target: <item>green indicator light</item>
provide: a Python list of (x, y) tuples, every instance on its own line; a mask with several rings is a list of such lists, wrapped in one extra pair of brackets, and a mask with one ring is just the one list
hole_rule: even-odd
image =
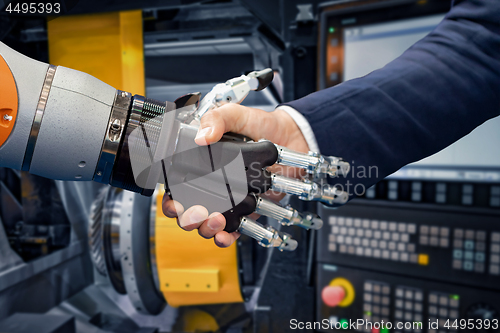
[(450, 295), (450, 299), (451, 298), (455, 300), (459, 300), (460, 296), (459, 298), (459, 295)]
[(335, 28), (334, 27), (330, 27), (329, 29), (329, 33), (334, 33), (335, 32)]
[(387, 328), (382, 328), (380, 331), (380, 333), (389, 333), (389, 329)]
[(349, 327), (349, 323), (347, 319), (340, 319), (341, 328), (344, 329), (348, 329)]

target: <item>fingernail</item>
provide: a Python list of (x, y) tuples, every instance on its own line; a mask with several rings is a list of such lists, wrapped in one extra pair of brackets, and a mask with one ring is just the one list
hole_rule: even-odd
[(195, 142), (199, 143), (198, 141), (202, 141), (200, 143), (207, 144), (208, 144), (208, 139), (207, 141), (206, 136), (211, 134), (212, 130), (212, 128), (210, 127), (205, 127), (207, 128), (199, 129), (199, 130), (195, 138)]
[(222, 223), (218, 219), (214, 218), (210, 218), (208, 222), (208, 227), (212, 230), (217, 230), (221, 227)]
[(204, 210), (200, 208), (196, 208), (198, 209), (194, 209), (194, 210), (190, 215), (190, 222), (193, 223), (198, 223), (204, 221), (208, 216)]

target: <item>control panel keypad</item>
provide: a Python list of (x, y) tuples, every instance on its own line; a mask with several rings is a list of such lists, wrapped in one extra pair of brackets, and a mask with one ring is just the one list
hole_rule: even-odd
[[(382, 322), (380, 321), (389, 322), (391, 296), (391, 288), (389, 284), (383, 282), (373, 281), (367, 281), (364, 283), (363, 304), (363, 318), (368, 322)], [(363, 331), (366, 332), (372, 332), (365, 327)]]
[(490, 259), (489, 274), (494, 275), (500, 275), (500, 232), (492, 232), (491, 234), (490, 251)]
[(331, 228), (328, 248), (330, 252), (338, 252), (342, 254), (348, 254), (366, 257), (411, 263), (422, 263), (422, 257), (416, 253), (416, 243), (411, 241), (411, 237), (417, 233), (417, 224), (374, 220), (336, 216), (330, 216), (329, 221)]
[(430, 333), (451, 332), (456, 332), (456, 329), (452, 327), (446, 328), (445, 325), (447, 320), (452, 322), (459, 318), (459, 313), (460, 297), (457, 295), (452, 295), (440, 292), (430, 292), (428, 296), (428, 313), (430, 322), (434, 323), (434, 322), (438, 321), (438, 329), (431, 328), (427, 331)]
[(454, 229), (453, 238), (452, 267), (453, 269), (479, 273), (484, 273), (486, 265), (486, 250), (487, 232), (483, 230), (477, 230), (456, 228)]
[(422, 326), (412, 325), (412, 329), (401, 329), (403, 330), (396, 329), (394, 333), (413, 332), (418, 333), (423, 331), (418, 327), (423, 327), (423, 303), (424, 295), (421, 289), (403, 286), (397, 286), (395, 292), (395, 303), (394, 318), (396, 323), (401, 323), (399, 327), (404, 327), (404, 323), (422, 323)]

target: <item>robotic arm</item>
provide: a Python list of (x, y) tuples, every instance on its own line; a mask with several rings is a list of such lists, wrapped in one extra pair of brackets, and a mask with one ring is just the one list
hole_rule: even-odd
[[(207, 111), (227, 103), (240, 103), (250, 92), (264, 89), (272, 80), (273, 74), (270, 69), (250, 73), (215, 86), (200, 102), (200, 93), (184, 95), (174, 102), (161, 102), (118, 90), (87, 74), (59, 66), (48, 65), (28, 58), (0, 43), (1, 92), (17, 96), (17, 100), (2, 97), (0, 109), (0, 166), (24, 170), (47, 178), (63, 180), (91, 180), (151, 196), (158, 182), (165, 184), (166, 193), (186, 209), (195, 204), (206, 206), (209, 212), (222, 211), (226, 219), (226, 232), (238, 231), (255, 239), (263, 246), (276, 247), (281, 250), (294, 250), (298, 244), (286, 234), (261, 225), (247, 216), (254, 212), (274, 218), (284, 225), (297, 225), (307, 229), (319, 229), (322, 225), (321, 219), (313, 213), (303, 214), (288, 206), (283, 207), (265, 199), (261, 194), (269, 190), (296, 195), (302, 200), (322, 202), (329, 205), (342, 204), (348, 200), (348, 194), (328, 184), (325, 178), (343, 176), (349, 172), (349, 164), (336, 157), (327, 157), (311, 152), (305, 154), (296, 152), (264, 140), (256, 142), (236, 134), (227, 133), (220, 142), (207, 146), (199, 146), (194, 143), (200, 120)], [(275, 163), (304, 169), (306, 176), (302, 179), (294, 179), (270, 172), (267, 168)]]

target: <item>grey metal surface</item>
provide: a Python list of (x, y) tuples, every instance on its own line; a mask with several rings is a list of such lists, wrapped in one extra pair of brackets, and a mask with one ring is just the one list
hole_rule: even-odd
[(3, 223), (0, 218), (0, 274), (5, 271), (11, 268), (22, 264), (23, 262), (19, 255), (11, 249), (5, 230), (3, 226)]
[(60, 66), (56, 71), (33, 156), (30, 172), (48, 178), (64, 180), (92, 180), (101, 150), (111, 110), (115, 95), (116, 89), (87, 74)]
[(23, 161), (22, 170), (29, 171), (38, 135), (45, 110), (46, 105), (50, 91), (57, 67), (53, 65), (49, 65), (43, 86), (41, 92), (39, 101), (37, 105), (36, 111), (26, 149), (25, 156)]
[(0, 273), (0, 292), (16, 284), (24, 281), (36, 275), (44, 272), (64, 262), (82, 254), (86, 245), (82, 242), (74, 242), (67, 247), (51, 254), (32, 261), (28, 263), (23, 263)]
[(47, 70), (48, 64), (42, 63), (29, 58), (11, 49), (4, 44), (0, 42), (0, 54), (5, 60), (14, 76), (18, 93), (23, 98), (18, 98), (18, 112), (14, 128), (10, 136), (7, 140), (0, 148), (0, 166), (17, 169), (21, 169), (30, 132), (35, 113)]
[(157, 291), (149, 264), (150, 245), (149, 247), (149, 216), (151, 204), (151, 198), (142, 196), (125, 190), (123, 194), (122, 213), (120, 228), (120, 241), (121, 263), (123, 276), (127, 293), (133, 305), (138, 312), (148, 314), (157, 314), (161, 312), (166, 304), (161, 294)]

